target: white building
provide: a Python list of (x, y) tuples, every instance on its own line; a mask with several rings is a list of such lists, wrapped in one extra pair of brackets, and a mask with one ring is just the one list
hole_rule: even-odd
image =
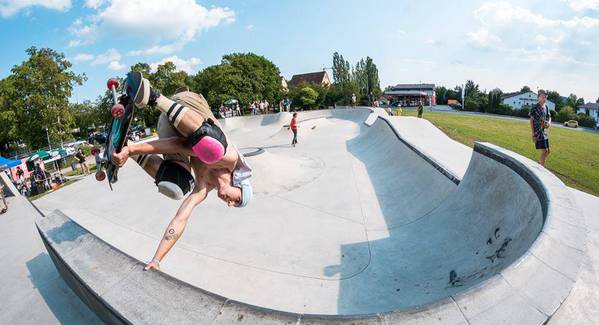
[(585, 115), (589, 116), (594, 119), (597, 123), (599, 126), (599, 103), (589, 103), (582, 105), (578, 106), (577, 111), (577, 113), (585, 114)]
[[(502, 103), (507, 105), (514, 109), (521, 109), (526, 106), (532, 107), (538, 103), (537, 94), (531, 91), (529, 92), (525, 92), (507, 93), (502, 96)], [(546, 100), (546, 105), (549, 110), (555, 111), (555, 103), (549, 100)]]

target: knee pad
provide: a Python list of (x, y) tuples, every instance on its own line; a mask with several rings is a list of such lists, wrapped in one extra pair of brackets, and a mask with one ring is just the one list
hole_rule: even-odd
[(169, 160), (164, 160), (161, 164), (155, 178), (155, 183), (159, 190), (159, 192), (170, 198), (177, 200), (181, 199), (192, 190), (195, 184), (194, 179), (190, 172), (185, 169), (184, 167), (173, 161)]
[(216, 125), (212, 119), (207, 119), (194, 133), (189, 136), (188, 140), (196, 156), (203, 162), (207, 164), (213, 164), (222, 159), (226, 151), (228, 145), (227, 142), (226, 137), (222, 130)]

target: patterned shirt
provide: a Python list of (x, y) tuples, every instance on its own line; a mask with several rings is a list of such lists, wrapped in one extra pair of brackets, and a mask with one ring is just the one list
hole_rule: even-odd
[(530, 111), (529, 115), (533, 120), (533, 131), (534, 135), (537, 140), (543, 140), (548, 139), (548, 135), (546, 130), (547, 129), (543, 127), (545, 123), (549, 123), (550, 119), (549, 111), (545, 105), (542, 106), (538, 104), (534, 106)]

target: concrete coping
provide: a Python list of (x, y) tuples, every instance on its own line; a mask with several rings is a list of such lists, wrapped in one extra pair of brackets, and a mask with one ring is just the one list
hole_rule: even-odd
[(433, 304), (407, 311), (396, 311), (383, 314), (357, 315), (312, 315), (288, 313), (254, 306), (231, 300), (185, 283), (159, 271), (144, 272), (142, 263), (100, 239), (57, 210), (36, 222), (41, 237), (53, 261), (63, 278), (80, 298), (104, 321), (115, 324), (128, 323), (142, 324), (170, 323), (225, 324), (236, 323), (259, 324), (390, 324), (402, 322), (468, 324), (482, 324), (503, 322), (542, 324), (554, 314), (568, 295), (578, 276), (586, 245), (584, 219), (581, 211), (570, 197), (569, 191), (561, 181), (547, 170), (529, 159), (489, 143), (476, 143), (474, 151), (507, 166), (523, 177), (536, 193), (543, 207), (544, 225), (537, 239), (526, 253), (509, 266), (491, 278), (471, 288)]

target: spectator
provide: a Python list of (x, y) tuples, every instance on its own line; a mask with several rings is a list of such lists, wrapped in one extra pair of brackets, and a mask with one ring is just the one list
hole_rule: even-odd
[(529, 114), (532, 133), (532, 140), (537, 150), (541, 151), (539, 162), (542, 166), (545, 166), (546, 158), (549, 156), (550, 152), (549, 142), (547, 130), (551, 124), (551, 116), (546, 105), (547, 93), (543, 90), (539, 90), (538, 95), (538, 101), (536, 105), (532, 107)]
[(16, 169), (17, 183), (20, 183), (24, 177), (24, 172), (19, 165), (18, 167), (17, 165)]
[(91, 150), (91, 154), (94, 156), (96, 165), (96, 169), (97, 171), (101, 171), (102, 169), (102, 159), (100, 154), (101, 150), (99, 146), (97, 145), (95, 145)]
[(81, 166), (82, 170), (82, 172), (85, 174), (83, 175), (88, 175), (90, 173), (88, 168), (86, 164), (85, 163), (85, 156), (81, 148), (79, 148), (77, 153), (75, 156)]
[(422, 102), (420, 102), (418, 107), (417, 110), (418, 118), (422, 118), (424, 108), (422, 104)]
[(0, 210), (0, 214), (5, 214), (8, 209), (8, 205), (5, 198), (4, 193), (4, 185), (1, 181), (0, 184), (0, 197), (3, 204), (3, 206)]
[(352, 108), (355, 108), (356, 107), (356, 103), (357, 99), (355, 93), (352, 93), (351, 100), (351, 104)]

